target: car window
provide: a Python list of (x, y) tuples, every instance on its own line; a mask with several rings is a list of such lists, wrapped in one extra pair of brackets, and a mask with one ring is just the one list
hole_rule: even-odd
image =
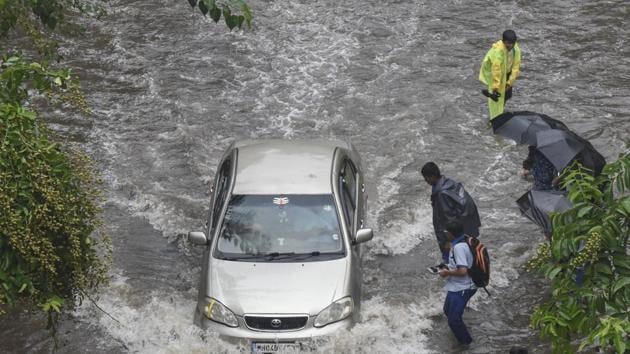
[(354, 166), (348, 159), (344, 164), (339, 179), (339, 188), (341, 196), (342, 204), (347, 224), (349, 230), (354, 231), (353, 226), (355, 210), (356, 210), (356, 174)]
[(228, 187), (230, 179), (231, 166), (231, 162), (228, 158), (221, 166), (217, 181), (215, 197), (215, 201), (213, 205), (212, 217), (213, 223), (213, 231), (216, 226), (220, 217), (221, 212), (225, 203), (227, 196), (229, 192)]
[(344, 250), (344, 245), (341, 235), (337, 213), (332, 195), (233, 195), (230, 200), (225, 214), (216, 248), (217, 253), (221, 256), (226, 256), (284, 254), (307, 255), (341, 254)]

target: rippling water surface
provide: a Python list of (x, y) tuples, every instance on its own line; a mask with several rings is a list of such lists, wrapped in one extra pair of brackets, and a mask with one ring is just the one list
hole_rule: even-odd
[[(95, 113), (92, 118), (49, 116), (52, 126), (81, 142), (97, 162), (107, 184), (106, 220), (115, 247), (111, 284), (96, 301), (111, 317), (87, 302), (62, 323), (61, 352), (239, 352), (233, 347), (191, 325), (202, 252), (183, 241), (182, 234), (202, 227), (207, 210), (209, 185), (223, 149), (236, 138), (294, 138), (329, 137), (352, 141), (364, 157), (369, 191), (369, 223), (376, 231), (365, 264), (363, 322), (322, 344), (322, 352), (391, 353), (434, 353), (459, 352), (441, 313), (443, 297), (442, 283), (423, 270), (439, 258), (432, 229), (428, 187), (418, 173), (425, 161), (436, 161), (446, 175), (462, 182), (477, 200), (483, 223), (482, 238), (493, 256), (492, 298), (479, 291), (464, 316), (476, 341), (470, 353), (504, 353), (513, 345), (528, 347), (532, 353), (548, 353), (548, 347), (527, 326), (532, 306), (544, 296), (543, 285), (521, 269), (543, 235), (519, 213), (514, 202), (529, 186), (516, 175), (527, 149), (492, 135), (487, 123), (485, 102), (476, 79), (481, 58), (505, 28), (515, 28), (523, 52), (522, 73), (507, 109), (537, 111), (562, 120), (592, 143), (609, 161), (615, 158), (630, 135), (630, 53), (628, 49), (630, 4), (622, 0), (507, 1), (457, 0), (431, 1), (250, 1), (255, 17), (253, 30), (228, 32), (224, 26), (207, 22), (183, 0), (112, 1), (104, 22), (86, 21), (87, 34), (68, 38), (63, 51), (79, 76)], [(1, 352), (49, 352), (52, 348), (41, 319), (16, 311), (0, 322)]]

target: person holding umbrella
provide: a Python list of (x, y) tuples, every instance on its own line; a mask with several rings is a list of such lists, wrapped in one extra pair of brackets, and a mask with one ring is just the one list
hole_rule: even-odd
[(532, 190), (550, 190), (555, 188), (559, 179), (558, 172), (554, 166), (542, 153), (537, 150), (535, 146), (530, 145), (527, 158), (523, 162), (523, 176), (526, 177), (531, 175), (533, 178), (533, 183)]
[(521, 53), (520, 48), (517, 43), (517, 38), (516, 33), (512, 30), (505, 30), (502, 35), (502, 39), (494, 43), (483, 59), (479, 75), (479, 79), (487, 88), (481, 91), (488, 98), (489, 116), (491, 120), (503, 113), (505, 101), (511, 98), (512, 94), (512, 87), (520, 72)]

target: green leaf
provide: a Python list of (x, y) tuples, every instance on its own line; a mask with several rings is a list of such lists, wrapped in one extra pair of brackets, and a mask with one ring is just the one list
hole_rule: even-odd
[(630, 285), (630, 277), (625, 277), (620, 279), (615, 282), (612, 291), (613, 296), (617, 291), (626, 286)]
[(223, 16), (227, 27), (231, 30), (235, 27), (235, 23), (234, 22), (232, 14), (231, 16), (231, 11), (229, 7), (225, 5), (223, 5)]
[(628, 269), (630, 270), (630, 260), (626, 259), (626, 257), (624, 256), (618, 256), (613, 259), (613, 263), (615, 266), (616, 267)]
[(216, 23), (220, 20), (221, 15), (221, 11), (216, 5), (212, 7), (211, 7), (209, 11), (210, 18)]
[(581, 208), (578, 212), (577, 218), (581, 218), (592, 210), (592, 206), (586, 206), (588, 207)]
[(612, 271), (608, 265), (600, 263), (599, 263), (595, 265), (595, 270), (599, 273), (601, 273), (605, 275), (612, 275)]
[(240, 29), (241, 28), (244, 21), (245, 17), (241, 15), (237, 16), (233, 16), (235, 19), (236, 26)]
[(622, 354), (626, 353), (626, 343), (619, 335), (614, 337), (614, 343), (617, 353)]
[(205, 1), (201, 0), (203, 1), (199, 1), (198, 6), (201, 12), (204, 16), (208, 13), (209, 10), (205, 3)]
[(247, 4), (244, 1), (240, 0), (235, 0), (235, 3), (238, 9), (242, 14), (245, 22), (247, 24), (250, 29), (251, 27), (251, 23), (253, 16), (251, 10)]
[(562, 269), (561, 267), (555, 267), (547, 274), (547, 278), (552, 279), (554, 279), (557, 275)]

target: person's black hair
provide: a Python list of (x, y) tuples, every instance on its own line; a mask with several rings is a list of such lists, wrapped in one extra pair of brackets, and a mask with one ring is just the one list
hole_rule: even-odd
[(438, 166), (433, 162), (428, 162), (422, 167), (421, 172), (424, 177), (441, 177), (441, 174)]
[(512, 43), (516, 43), (517, 39), (516, 33), (512, 30), (507, 30), (503, 32), (502, 36), (502, 40), (508, 42)]
[(454, 236), (457, 237), (463, 234), (463, 225), (460, 221), (452, 220), (454, 221), (449, 221), (445, 226), (446, 230)]

